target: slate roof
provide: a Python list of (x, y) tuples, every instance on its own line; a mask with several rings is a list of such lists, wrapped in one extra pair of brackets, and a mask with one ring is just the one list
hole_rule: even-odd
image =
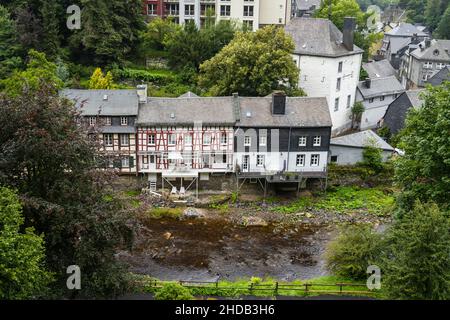
[(311, 7), (315, 5), (317, 10), (318, 9), (319, 9), (321, 2), (321, 0), (296, 0), (297, 9), (302, 11), (306, 11), (310, 9)]
[(417, 48), (417, 49), (411, 52), (411, 55), (420, 60), (424, 60), (441, 61), (450, 63), (450, 40), (437, 40), (433, 39), (429, 48), (425, 48), (425, 41), (420, 43), (424, 49)]
[(445, 81), (450, 81), (450, 67), (448, 66), (445, 67), (431, 77), (427, 82), (434, 86), (436, 86), (440, 85)]
[(235, 122), (233, 97), (205, 97), (153, 98), (148, 98), (147, 103), (141, 105), (136, 123), (139, 125), (194, 125), (194, 122), (201, 122), (207, 125), (234, 125)]
[(371, 130), (364, 131), (355, 133), (334, 138), (331, 138), (330, 145), (343, 146), (360, 148), (364, 148), (366, 146), (372, 141), (374, 141), (376, 145), (380, 148), (385, 151), (394, 151), (394, 148), (391, 146), (379, 136)]
[(384, 59), (384, 60), (370, 62), (368, 63), (363, 63), (362, 67), (368, 74), (370, 79), (371, 78), (382, 78), (386, 77), (395, 76), (396, 72), (388, 60)]
[(133, 126), (127, 125), (129, 126), (105, 126), (99, 127), (99, 131), (103, 133), (116, 133), (120, 134), (123, 133), (123, 134), (127, 133), (132, 134), (136, 132), (136, 128)]
[(240, 97), (239, 100), (241, 113), (240, 120), (236, 125), (242, 127), (331, 127), (332, 123), (328, 105), (326, 98), (298, 97), (286, 97), (286, 115), (272, 115), (272, 97), (262, 97), (258, 98), (252, 97)]
[(285, 27), (285, 31), (293, 38), (295, 45), (294, 53), (301, 55), (336, 57), (356, 54), (360, 54), (364, 51), (355, 45), (353, 52), (346, 49), (342, 42), (343, 37), (342, 33), (330, 20), (313, 18), (293, 18)]
[[(65, 89), (60, 92), (61, 95), (71, 100), (74, 100), (77, 108), (81, 109), (82, 115), (87, 116), (103, 115), (104, 116), (132, 116), (138, 114), (138, 104), (139, 106), (138, 96), (136, 90), (95, 90), (73, 89)], [(107, 96), (107, 100), (103, 99)]]
[(389, 76), (391, 77), (379, 78), (371, 79), (371, 84), (370, 88), (367, 88), (364, 81), (359, 82), (357, 87), (364, 99), (368, 99), (384, 95), (392, 94), (396, 94), (404, 92), (405, 90), (395, 76)]
[[(294, 97), (286, 97), (286, 115), (272, 115), (272, 96), (269, 97), (214, 97), (170, 98), (149, 98), (146, 104), (140, 106), (136, 124), (141, 126), (170, 125), (192, 125), (196, 122), (201, 121), (203, 125), (224, 125), (246, 127), (331, 127), (332, 123), (326, 98)], [(236, 120), (235, 107), (239, 105), (240, 118)]]
[(386, 31), (386, 35), (400, 37), (411, 37), (415, 34), (417, 34), (417, 36), (422, 37), (427, 36), (427, 33), (424, 32), (420, 30), (415, 26), (409, 23), (400, 23), (400, 24), (391, 30), (387, 32)]
[(392, 135), (397, 134), (404, 126), (405, 120), (410, 109), (414, 107), (414, 108), (418, 108), (422, 106), (422, 101), (420, 98), (420, 94), (425, 90), (421, 89), (419, 90), (409, 90), (402, 94), (388, 106), (387, 110), (383, 118), (383, 125), (388, 127)]
[(401, 37), (403, 38), (390, 38), (389, 41), (390, 50), (391, 54), (395, 54), (399, 51), (407, 46), (412, 42), (412, 38), (409, 37), (405, 38)]

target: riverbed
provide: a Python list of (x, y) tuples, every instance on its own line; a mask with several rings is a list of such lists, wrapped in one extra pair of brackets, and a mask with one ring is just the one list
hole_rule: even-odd
[(333, 236), (333, 227), (325, 225), (270, 223), (266, 225), (252, 226), (244, 226), (222, 218), (192, 218), (188, 219), (163, 218), (159, 219), (148, 219), (140, 227), (134, 249), (128, 252), (123, 252), (119, 255), (121, 260), (129, 264), (131, 272), (149, 275), (164, 280), (208, 281), (223, 280), (236, 280), (240, 278), (259, 277), (269, 277), (282, 281), (291, 281), (297, 279), (309, 279), (328, 274), (324, 266), (323, 254), (327, 243)]

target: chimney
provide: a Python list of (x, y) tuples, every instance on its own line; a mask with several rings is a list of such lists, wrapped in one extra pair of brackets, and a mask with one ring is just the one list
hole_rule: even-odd
[(272, 114), (277, 115), (285, 115), (286, 113), (286, 94), (282, 91), (277, 91), (272, 94)]
[(365, 87), (370, 89), (371, 87), (371, 80), (370, 78), (366, 78), (364, 82), (365, 86)]
[(346, 49), (350, 51), (354, 51), (354, 39), (355, 19), (352, 17), (346, 17), (344, 18), (343, 39), (343, 43)]
[(233, 98), (233, 106), (235, 119), (236, 121), (240, 121), (241, 115), (240, 104), (239, 99), (239, 95), (238, 93), (234, 93), (232, 94)]
[(142, 84), (137, 86), (137, 94), (139, 98), (139, 103), (146, 103), (147, 101), (147, 86), (146, 84)]

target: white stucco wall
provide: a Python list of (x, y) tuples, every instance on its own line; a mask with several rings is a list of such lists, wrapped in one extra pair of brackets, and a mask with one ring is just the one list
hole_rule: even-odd
[(384, 96), (384, 100), (381, 100), (381, 96), (374, 97), (372, 102), (370, 102), (370, 99), (364, 99), (360, 93), (357, 89), (356, 101), (359, 101), (363, 103), (365, 110), (361, 118), (361, 124), (360, 126), (361, 130), (371, 129), (377, 127), (378, 122), (383, 118), (386, 112), (389, 105), (396, 99), (393, 94)]
[[(362, 53), (348, 56), (336, 58), (298, 55), (294, 55), (294, 60), (300, 69), (300, 76), (299, 87), (303, 88), (307, 95), (311, 97), (326, 97), (328, 102), (333, 124), (333, 133), (337, 133), (349, 127), (351, 123), (351, 108), (355, 101), (356, 90), (359, 79), (359, 75), (362, 59)], [(337, 80), (340, 76), (341, 80), (341, 87), (339, 91), (336, 90)], [(339, 109), (335, 112), (335, 99), (339, 97)], [(338, 72), (339, 62), (343, 62), (343, 68), (342, 72)], [(347, 96), (351, 95), (350, 106), (347, 107)]]
[[(363, 159), (363, 148), (358, 148), (341, 146), (331, 145), (330, 148), (330, 157), (337, 156), (337, 164), (342, 165), (352, 165), (362, 161)], [(392, 152), (384, 151), (383, 150), (382, 155), (383, 161), (387, 161), (392, 154)]]
[(262, 25), (274, 24), (277, 25), (281, 24), (283, 25), (290, 21), (291, 4), (291, 0), (259, 0), (260, 4), (260, 9), (259, 24)]

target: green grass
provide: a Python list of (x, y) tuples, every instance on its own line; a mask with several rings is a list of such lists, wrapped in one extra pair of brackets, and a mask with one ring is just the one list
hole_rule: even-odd
[(175, 207), (177, 208), (164, 208), (160, 207), (162, 208), (152, 208), (148, 213), (151, 218), (159, 219), (160, 218), (180, 218), (183, 214), (183, 208)]
[(125, 195), (129, 197), (136, 197), (140, 195), (141, 193), (141, 191), (139, 190), (128, 190), (124, 192)]
[[(342, 294), (349, 295), (375, 297), (379, 297), (378, 292), (369, 293), (367, 287), (359, 285), (364, 285), (364, 281), (358, 281), (332, 276), (325, 276), (307, 280), (296, 280), (289, 282), (278, 281), (278, 296), (298, 296), (302, 297), (306, 296), (329, 295), (339, 295), (340, 286), (335, 285), (341, 283), (348, 284), (342, 288), (344, 289)], [(234, 281), (219, 281), (216, 287), (216, 283), (200, 284), (186, 284), (194, 287), (189, 288), (191, 292), (194, 296), (216, 296), (231, 297), (248, 296), (275, 297), (275, 286), (277, 281), (271, 278), (267, 278), (261, 279), (253, 276), (251, 279), (245, 278)], [(136, 276), (140, 277), (141, 289), (146, 292), (154, 293), (160, 290), (151, 285), (152, 282), (161, 285), (165, 283), (176, 283), (173, 281), (162, 281), (146, 276)], [(314, 285), (308, 287), (308, 292), (304, 291), (305, 283)]]
[(319, 194), (314, 197), (301, 198), (287, 205), (273, 208), (272, 211), (283, 213), (294, 213), (302, 211), (315, 209), (316, 210), (320, 209), (345, 214), (362, 211), (366, 211), (371, 214), (381, 216), (389, 214), (395, 202), (394, 196), (388, 192), (378, 188), (341, 187), (337, 187), (329, 190), (328, 192)]

